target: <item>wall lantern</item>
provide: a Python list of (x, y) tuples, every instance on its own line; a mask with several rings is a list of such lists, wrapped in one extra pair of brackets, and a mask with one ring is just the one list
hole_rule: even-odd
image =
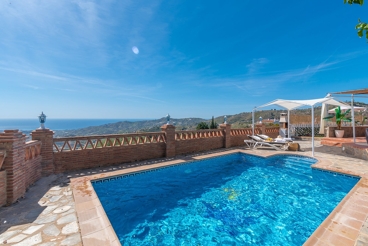
[(168, 113), (166, 117), (167, 123), (168, 126), (170, 123), (170, 115)]
[(46, 116), (42, 111), (41, 115), (38, 116), (40, 124), (41, 124), (40, 129), (45, 129), (44, 123), (46, 122)]

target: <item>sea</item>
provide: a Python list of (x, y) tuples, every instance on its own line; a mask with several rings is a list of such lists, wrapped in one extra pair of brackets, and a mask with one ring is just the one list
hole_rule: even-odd
[[(46, 119), (45, 128), (52, 130), (67, 130), (78, 129), (87, 127), (92, 126), (98, 126), (106, 124), (119, 122), (124, 121), (135, 122), (140, 121), (151, 120), (153, 119)], [(40, 127), (40, 124), (37, 118), (35, 119), (0, 119), (0, 133), (4, 130), (10, 130), (17, 129), (21, 131), (31, 131), (36, 129)]]

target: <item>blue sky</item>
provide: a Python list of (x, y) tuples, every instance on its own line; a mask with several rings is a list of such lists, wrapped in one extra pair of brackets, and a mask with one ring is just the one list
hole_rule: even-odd
[(237, 1), (229, 2), (213, 0), (144, 1), (106, 0), (102, 1), (16, 0), (2, 0), (0, 4), (0, 96), (1, 118), (35, 118), (43, 111), (50, 118), (160, 118), (169, 113), (173, 118), (194, 117), (206, 118), (252, 111), (253, 107), (261, 105), (278, 98), (287, 99), (310, 99), (323, 97), (329, 92), (364, 88), (368, 88), (368, 42), (358, 37), (354, 28), (359, 18), (368, 22), (368, 4), (361, 6), (344, 5), (342, 1), (302, 1), (298, 2), (272, 1)]

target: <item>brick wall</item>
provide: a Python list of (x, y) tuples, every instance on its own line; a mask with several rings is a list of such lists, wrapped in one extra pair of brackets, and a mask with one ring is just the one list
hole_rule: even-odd
[(42, 177), (42, 169), (41, 162), (42, 158), (41, 155), (38, 155), (38, 156), (32, 159), (25, 161), (25, 187), (27, 188), (32, 184), (34, 183)]
[(1, 170), (0, 173), (0, 207), (5, 205), (7, 202), (7, 178), (6, 180), (7, 175), (5, 170)]
[[(5, 156), (4, 161), (0, 175), (0, 206), (13, 203), (23, 196), (28, 186), (38, 180), (41, 176), (41, 162), (42, 158), (40, 154), (41, 148), (41, 143), (38, 141), (25, 142), (26, 136), (17, 130), (6, 130), (2, 133), (0, 133), (0, 148), (2, 153), (6, 152), (6, 158)], [(4, 189), (6, 189), (6, 195), (2, 194)]]
[(106, 166), (123, 163), (152, 159), (165, 157), (165, 143), (161, 143), (139, 144), (135, 145), (121, 146), (98, 148), (54, 153), (54, 159), (55, 173), (59, 173), (67, 171)]
[[(244, 140), (249, 140), (248, 135), (252, 135), (253, 133), (253, 132), (252, 128), (248, 128), (244, 129), (232, 129), (231, 132), (231, 147), (245, 146)], [(261, 134), (262, 132), (262, 128), (255, 128), (254, 130), (254, 134)]]
[(54, 167), (53, 156), (53, 138), (54, 132), (48, 129), (37, 129), (34, 131), (32, 131), (31, 136), (32, 136), (32, 140), (36, 140), (41, 141), (42, 145), (41, 152), (42, 160), (41, 164), (42, 168), (42, 175), (45, 176), (49, 175), (54, 173), (55, 165)]
[(175, 126), (166, 124), (161, 127), (161, 130), (164, 132), (165, 136), (165, 149), (166, 147), (165, 156), (168, 157), (174, 157), (175, 155), (175, 133)]
[[(171, 125), (165, 125), (161, 127), (164, 134), (156, 133), (129, 134), (65, 138), (54, 139), (59, 147), (53, 154), (53, 160), (54, 172), (57, 173), (74, 170), (80, 170), (88, 168), (99, 167), (144, 160), (166, 157), (172, 157), (179, 155), (199, 152), (228, 147), (244, 146), (244, 140), (249, 138), (246, 136), (252, 134), (252, 129), (235, 129), (231, 130), (231, 125), (222, 124), (221, 129), (193, 131), (175, 131), (175, 127)], [(102, 146), (110, 139), (110, 145), (114, 145), (114, 141), (120, 139), (119, 146)], [(84, 147), (88, 141), (95, 144), (96, 146), (89, 148)], [(83, 143), (79, 149), (74, 149), (75, 144), (79, 141)], [(147, 136), (155, 136), (155, 142), (147, 141)], [(262, 133), (262, 128), (255, 128), (255, 134)], [(139, 142), (130, 143), (132, 138)], [(99, 147), (96, 145), (97, 141), (101, 141)], [(269, 132), (279, 130), (275, 128)], [(121, 143), (125, 140), (125, 145)], [(166, 138), (162, 139), (163, 135)]]
[(251, 140), (246, 136), (248, 135), (239, 135), (235, 136), (231, 136), (231, 147), (245, 146), (243, 145), (245, 145), (244, 140)]
[(0, 171), (2, 168), (2, 166), (4, 162), (6, 155), (6, 150), (4, 149), (0, 149)]
[(264, 127), (266, 128), (262, 129), (262, 134), (264, 134), (272, 138), (277, 138), (277, 137), (279, 134), (279, 129), (281, 128), (277, 127)]
[(25, 169), (25, 187), (27, 188), (36, 181), (41, 178), (42, 167), (41, 164), (42, 159), (41, 152), (41, 148), (42, 144), (40, 141), (35, 140), (31, 141), (30, 141), (25, 144), (25, 155), (24, 159)]
[(214, 149), (224, 148), (224, 137), (212, 137), (210, 138), (200, 138), (196, 139), (178, 140), (175, 142), (176, 150), (176, 155), (178, 155), (192, 153), (211, 150)]
[(25, 141), (26, 137), (22, 133), (17, 130), (6, 130), (2, 133), (0, 133), (0, 149), (5, 149), (7, 153), (7, 157), (5, 158), (4, 163), (2, 168), (6, 170), (7, 176), (7, 204), (14, 203), (19, 197), (23, 196), (26, 190), (25, 182), (26, 178), (25, 173)]
[[(364, 137), (365, 135), (365, 129), (367, 129), (368, 127), (366, 126), (357, 126), (356, 125), (355, 130), (356, 137)], [(351, 127), (341, 127), (342, 130), (344, 130), (344, 138), (352, 138), (353, 136), (353, 128)], [(337, 127), (327, 127), (327, 130), (325, 134), (326, 137), (335, 137), (334, 129), (335, 130), (337, 130)]]

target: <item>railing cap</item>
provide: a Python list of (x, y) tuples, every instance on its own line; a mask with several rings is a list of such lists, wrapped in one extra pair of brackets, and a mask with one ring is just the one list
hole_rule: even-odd
[(157, 135), (164, 135), (164, 133), (162, 132), (148, 132), (144, 133), (137, 133), (119, 134), (113, 134), (99, 135), (81, 136), (66, 137), (58, 138), (54, 138), (54, 141), (65, 141), (82, 140), (86, 140), (95, 138), (95, 139), (114, 138), (131, 137), (138, 136)]

